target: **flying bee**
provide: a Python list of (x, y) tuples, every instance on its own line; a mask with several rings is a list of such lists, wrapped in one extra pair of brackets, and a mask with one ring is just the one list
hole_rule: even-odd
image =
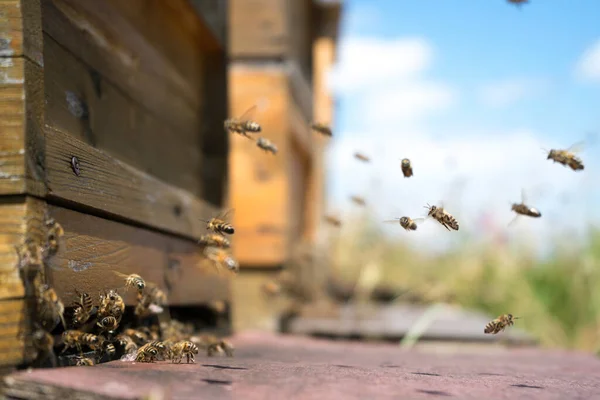
[(526, 197), (524, 189), (522, 189), (521, 194), (521, 203), (513, 203), (511, 206), (511, 210), (518, 214), (509, 222), (509, 226), (513, 224), (517, 219), (521, 215), (537, 218), (541, 217), (541, 212), (535, 208), (526, 205)]
[(231, 243), (228, 239), (221, 235), (217, 234), (207, 234), (200, 237), (199, 243), (207, 246), (211, 246), (225, 248), (230, 248)]
[(190, 359), (194, 364), (195, 362), (194, 355), (198, 354), (199, 350), (197, 345), (190, 341), (181, 341), (176, 343), (171, 347), (170, 351), (171, 359), (172, 363), (181, 363), (184, 355), (187, 357), (187, 363), (190, 363)]
[(366, 203), (365, 199), (359, 196), (351, 196), (350, 198), (352, 202), (359, 206), (363, 206), (363, 208), (366, 204)]
[(85, 357), (78, 356), (75, 364), (77, 366), (92, 366), (95, 364), (93, 359)]
[(334, 216), (330, 215), (325, 215), (327, 216), (324, 216), (325, 221), (331, 225), (335, 226), (336, 227), (340, 227), (342, 223), (340, 219)]
[(412, 167), (411, 162), (408, 158), (404, 158), (401, 162), (401, 169), (404, 176), (406, 178), (413, 176), (413, 171)]
[(75, 347), (81, 354), (82, 350), (81, 348), (84, 344), (89, 347), (93, 350), (98, 350), (102, 343), (101, 339), (97, 336), (92, 334), (76, 330), (65, 330), (62, 335), (62, 339), (65, 346), (60, 354), (64, 353), (68, 348)]
[(387, 220), (383, 222), (388, 223), (399, 223), (401, 227), (408, 231), (413, 230), (411, 231), (416, 231), (417, 229), (417, 225), (421, 223), (425, 220), (424, 218), (420, 218), (412, 219), (410, 217), (404, 216), (405, 217), (396, 218), (393, 220)]
[(359, 152), (356, 152), (354, 155), (355, 158), (361, 161), (366, 162), (370, 162), (370, 158), (367, 156)]
[(456, 231), (460, 230), (459, 229), (459, 224), (457, 220), (442, 207), (428, 204), (424, 207), (428, 209), (428, 217), (432, 217), (448, 230), (450, 231), (450, 228)]
[(103, 317), (103, 318), (97, 322), (97, 326), (101, 328), (101, 331), (106, 331), (111, 332), (117, 329), (119, 325), (119, 321), (115, 317), (111, 316)]
[(166, 306), (167, 302), (167, 296), (159, 287), (152, 283), (149, 283), (148, 286), (148, 292), (147, 292), (151, 299), (151, 302), (156, 305), (160, 307)]
[(204, 250), (204, 256), (215, 264), (216, 267), (218, 268), (223, 266), (229, 270), (235, 273), (239, 272), (239, 265), (238, 261), (233, 258), (228, 252), (223, 249), (214, 247), (206, 247)]
[(504, 314), (491, 321), (485, 326), (484, 331), (485, 334), (496, 334), (505, 330), (505, 328), (514, 324), (514, 320), (521, 317), (515, 317), (511, 314)]
[(225, 219), (229, 213), (233, 211), (232, 208), (224, 213), (207, 221), (205, 220), (200, 220), (207, 223), (207, 229), (221, 235), (226, 234), (232, 235), (235, 231), (233, 226), (225, 221)]
[(270, 153), (275, 154), (279, 151), (276, 145), (269, 140), (264, 138), (258, 138), (256, 142), (257, 146), (265, 151)]
[(328, 125), (321, 123), (312, 123), (310, 126), (311, 129), (326, 136), (332, 137), (332, 131)]
[(126, 289), (131, 288), (136, 288), (139, 292), (143, 291), (146, 285), (144, 280), (140, 275), (136, 274), (131, 274), (127, 275), (117, 271), (114, 271), (115, 274), (120, 277), (125, 279), (125, 285)]
[(116, 337), (116, 341), (123, 347), (125, 355), (126, 354), (132, 354), (138, 351), (138, 346), (134, 340), (129, 336), (125, 334), (121, 334)]
[(581, 141), (574, 144), (567, 149), (563, 150), (552, 149), (548, 152), (547, 159), (552, 160), (570, 168), (575, 171), (584, 170), (584, 165), (582, 161), (576, 154), (582, 151), (585, 146), (585, 142)]
[(50, 330), (52, 330), (58, 323), (60, 321), (65, 329), (67, 325), (64, 319), (64, 305), (58, 296), (55, 290), (47, 285), (43, 285), (38, 289), (39, 295), (37, 299), (38, 310), (38, 314), (42, 320), (42, 325)]
[(75, 290), (78, 300), (73, 303), (75, 307), (73, 313), (73, 325), (78, 326), (85, 324), (91, 316), (93, 309), (93, 301), (91, 296), (87, 293), (80, 293), (76, 288)]
[(116, 318), (120, 323), (120, 321), (125, 309), (125, 304), (121, 296), (115, 290), (111, 289), (106, 293), (100, 295), (100, 306), (98, 310), (98, 318), (101, 319), (105, 317), (112, 316)]
[(236, 118), (231, 118), (224, 121), (224, 127), (226, 131), (239, 134), (245, 137), (250, 138), (249, 133), (258, 133), (262, 130), (260, 125), (256, 122), (252, 121), (253, 116), (256, 110), (256, 104), (244, 112), (240, 117)]
[(55, 255), (59, 248), (59, 243), (64, 234), (64, 230), (61, 225), (52, 218), (47, 218), (45, 224), (47, 229), (47, 233), (46, 237), (47, 241), (47, 250), (49, 255)]

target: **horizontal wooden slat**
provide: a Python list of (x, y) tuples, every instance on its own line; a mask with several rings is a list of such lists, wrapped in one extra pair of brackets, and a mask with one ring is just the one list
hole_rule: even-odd
[(83, 141), (105, 151), (136, 168), (186, 190), (195, 195), (201, 195), (202, 180), (200, 176), (202, 157), (202, 138), (197, 127), (191, 126), (186, 129), (176, 129), (157, 118), (90, 68), (77, 59), (50, 36), (45, 35), (45, 66), (44, 70), (46, 107), (45, 118), (46, 125), (71, 134)]
[(17, 365), (23, 361), (25, 348), (23, 339), (19, 335), (22, 331), (25, 305), (25, 301), (20, 298), (15, 300), (0, 300), (0, 366)]
[(30, 60), (39, 65), (43, 65), (40, 4), (38, 0), (0, 0), (0, 57), (20, 57), (25, 56)]
[[(115, 6), (116, 2), (110, 1), (82, 0), (42, 0), (43, 31), (59, 43), (158, 117), (175, 127), (183, 129), (200, 126), (198, 111), (201, 107), (202, 82), (193, 79), (195, 75), (184, 75), (165, 54), (160, 53), (164, 46), (156, 47), (157, 43), (149, 42), (140, 30), (137, 21), (131, 19), (131, 10), (124, 3), (120, 9)], [(169, 2), (152, 1), (146, 3), (147, 9), (137, 8), (139, 13), (148, 12), (154, 14)], [(186, 68), (202, 69), (201, 58), (196, 56), (194, 65), (186, 65)], [(135, 4), (143, 4), (136, 0)], [(157, 32), (165, 32), (157, 28)]]
[[(65, 233), (59, 252), (49, 260), (50, 267), (47, 272), (49, 281), (55, 288), (67, 306), (75, 299), (75, 289), (92, 294), (97, 301), (99, 290), (123, 287), (123, 280), (113, 272), (138, 273), (148, 281), (156, 283), (167, 292), (170, 305), (184, 305), (206, 303), (212, 300), (229, 300), (229, 279), (232, 275), (227, 271), (218, 271), (203, 257), (201, 246), (189, 241), (111, 221), (59, 207), (49, 206), (49, 215), (61, 224)], [(136, 304), (133, 290), (124, 297), (127, 304)]]
[[(141, 172), (99, 150), (92, 147), (66, 133), (51, 127), (46, 128), (46, 176), (49, 198), (65, 200), (93, 208), (97, 210), (153, 227), (192, 238), (197, 238), (206, 232), (206, 225), (201, 219), (206, 220), (218, 214), (218, 209), (200, 200), (186, 191), (176, 188), (149, 175)], [(76, 175), (71, 164), (72, 156), (78, 159), (80, 175)]]

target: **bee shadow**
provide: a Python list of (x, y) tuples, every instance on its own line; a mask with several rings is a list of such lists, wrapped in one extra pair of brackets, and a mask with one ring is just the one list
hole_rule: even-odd
[(509, 386), (520, 388), (538, 389), (544, 389), (544, 387), (534, 385), (520, 384), (514, 384)]
[(425, 390), (417, 389), (417, 392), (437, 396), (451, 396), (451, 394), (447, 392), (442, 391), (430, 390)]
[(203, 364), (204, 367), (208, 367), (217, 369), (228, 370), (248, 370), (248, 368), (242, 367), (225, 366), (221, 365), (207, 364)]
[(209, 384), (229, 385), (233, 384), (232, 383), (232, 381), (226, 380), (205, 379), (200, 379), (203, 381)]
[(432, 376), (441, 376), (441, 375), (434, 373), (417, 372), (412, 372), (411, 374), (415, 375)]

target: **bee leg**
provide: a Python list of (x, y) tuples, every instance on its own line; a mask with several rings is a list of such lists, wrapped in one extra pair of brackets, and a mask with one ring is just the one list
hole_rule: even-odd
[(65, 347), (63, 349), (59, 354), (63, 354), (70, 346), (66, 344), (65, 343)]
[(190, 353), (186, 354), (187, 360), (188, 365), (190, 362), (190, 354), (188, 354)]

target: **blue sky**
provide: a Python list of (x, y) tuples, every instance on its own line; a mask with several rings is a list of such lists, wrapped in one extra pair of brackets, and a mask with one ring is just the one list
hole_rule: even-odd
[[(600, 1), (533, 0), (519, 8), (500, 0), (473, 1), (405, 0), (348, 0), (345, 5), (338, 61), (330, 80), (338, 104), (334, 124), (336, 137), (329, 150), (329, 193), (332, 207), (348, 210), (347, 194), (367, 194), (378, 218), (394, 218), (396, 212), (415, 215), (421, 202), (451, 201), (456, 213), (464, 215), (466, 228), (476, 230), (477, 215), (487, 208), (499, 209), (496, 216), (499, 226), (511, 218), (508, 202), (519, 200), (521, 186), (542, 210), (544, 222), (526, 221), (516, 231), (543, 233), (558, 222), (567, 230), (580, 230), (590, 218), (598, 222), (600, 214), (591, 207), (600, 203), (600, 149), (592, 133), (600, 132), (600, 46)], [(546, 160), (540, 148), (567, 147), (584, 138), (587, 142), (582, 157), (587, 166), (585, 172), (576, 173)], [(401, 156), (416, 160), (414, 181), (404, 180), (399, 173), (398, 160)], [(374, 163), (364, 166), (352, 160), (352, 152), (358, 148), (374, 156)], [(467, 182), (458, 201), (455, 182)], [(425, 235), (430, 241), (440, 233), (434, 230)], [(455, 169), (448, 168), (448, 157), (454, 158)]]

